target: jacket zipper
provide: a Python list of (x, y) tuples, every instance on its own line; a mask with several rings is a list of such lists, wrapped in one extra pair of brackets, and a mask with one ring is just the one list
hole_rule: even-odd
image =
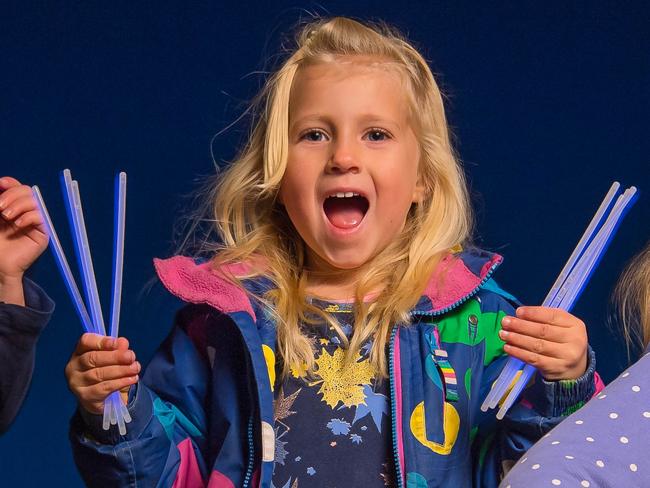
[(243, 484), (243, 488), (247, 488), (249, 485), (252, 476), (254, 460), (254, 450), (253, 427), (253, 416), (249, 417), (247, 432), (249, 453), (247, 464), (247, 468), (244, 479)]
[[(402, 474), (402, 468), (399, 457), (399, 449), (397, 435), (397, 421), (395, 381), (394, 374), (394, 357), (395, 337), (398, 330), (398, 326), (393, 326), (391, 333), (389, 344), (389, 372), (391, 403), (391, 414), (393, 454), (394, 456), (396, 476), (398, 488), (403, 488), (404, 484)], [(435, 312), (411, 312), (409, 316), (426, 316), (430, 317), (439, 316), (447, 313), (475, 296), (489, 279), (500, 263), (493, 264), (479, 284), (469, 293), (451, 305)]]
[(394, 355), (395, 337), (398, 330), (397, 325), (392, 328), (389, 344), (389, 375), (391, 402), (391, 414), (392, 436), (393, 451), (396, 477), (398, 488), (403, 488), (402, 468), (399, 457), (399, 450), (397, 434), (397, 412), (396, 403), (397, 403), (395, 387), (394, 364)]

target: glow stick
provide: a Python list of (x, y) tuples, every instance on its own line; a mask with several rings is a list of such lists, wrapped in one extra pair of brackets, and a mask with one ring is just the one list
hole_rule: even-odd
[(605, 252), (618, 226), (622, 220), (626, 212), (631, 206), (635, 200), (637, 190), (634, 186), (626, 190), (624, 194), (620, 196), (615, 207), (611, 212), (598, 235), (594, 239), (598, 246), (592, 256), (592, 258), (584, 263), (585, 269), (579, 277), (580, 279), (562, 299), (562, 301), (557, 306), (565, 310), (570, 310), (583, 290), (586, 283)]
[[(115, 204), (115, 211), (113, 267), (113, 287), (110, 330), (110, 336), (116, 339), (118, 335), (121, 300), (123, 265), (124, 237), (126, 202), (126, 175), (123, 171), (116, 179)], [(104, 405), (103, 428), (107, 430), (116, 423), (122, 436), (126, 433), (125, 421), (130, 422), (131, 418), (123, 404), (119, 392), (113, 392)]]
[(111, 337), (116, 338), (118, 334), (120, 313), (123, 271), (124, 238), (125, 230), (126, 200), (126, 186), (127, 180), (125, 172), (121, 172), (116, 179), (115, 225), (114, 234), (113, 288), (110, 331)]
[[(572, 272), (572, 283), (563, 297), (556, 297), (554, 301), (558, 307), (567, 311), (571, 309), (578, 297), (584, 289), (586, 282), (590, 277), (596, 265), (601, 259), (611, 240), (613, 233), (622, 220), (624, 211), (629, 208), (637, 191), (635, 187), (631, 187), (620, 196), (611, 212)], [(502, 419), (507, 411), (514, 403), (537, 369), (531, 365), (527, 364), (517, 382), (508, 395), (497, 415), (497, 419)]]
[[(549, 306), (552, 301), (558, 293), (562, 292), (562, 287), (566, 281), (576, 262), (581, 255), (586, 244), (591, 240), (593, 235), (605, 212), (609, 207), (620, 186), (619, 182), (614, 182), (606, 195), (569, 258), (565, 264), (541, 306)], [(492, 388), (481, 406), (481, 410), (485, 412), (490, 408), (495, 408), (498, 403), (514, 379), (516, 374), (520, 370), (524, 363), (514, 357), (510, 357)]]
[[(38, 187), (33, 187), (33, 192), (44, 220), (46, 231), (52, 242), (56, 260), (86, 331), (106, 335), (101, 308), (80, 197), (78, 183), (72, 179), (70, 171), (65, 169), (62, 180), (67, 211), (73, 233), (76, 253), (83, 276), (87, 300), (90, 302), (92, 319), (89, 315), (64, 254), (63, 250)], [(126, 174), (121, 172), (117, 179), (116, 190), (113, 281), (113, 289), (111, 319), (111, 333), (117, 338), (121, 300), (124, 238)], [(126, 423), (132, 420), (125, 405), (121, 401), (120, 391), (110, 393), (105, 402), (103, 425), (105, 430), (116, 424), (121, 435), (126, 435)]]
[(504, 392), (510, 384), (524, 363), (518, 359), (513, 357), (509, 357), (503, 369), (481, 406), (481, 410), (485, 412), (489, 409), (494, 408), (497, 404)]
[(91, 321), (86, 308), (63, 250), (44, 201), (38, 186), (33, 186), (32, 190), (44, 222), (44, 226), (52, 244), (52, 248), (56, 261), (74, 305), (86, 332), (93, 332), (94, 328)]
[(573, 268), (575, 263), (582, 253), (584, 248), (591, 238), (598, 224), (602, 219), (605, 212), (609, 207), (612, 201), (619, 189), (620, 185), (618, 182), (614, 182), (602, 202), (581, 238), (551, 288), (544, 301), (542, 307), (551, 302), (565, 281), (568, 275)]
[[(620, 186), (616, 181), (610, 189), (579, 242), (545, 299), (541, 306), (555, 306), (562, 305), (571, 307), (584, 288), (585, 283), (602, 256), (613, 233), (622, 219), (622, 214), (628, 208), (636, 191), (634, 187), (629, 189), (618, 199), (596, 237), (591, 238)], [(488, 394), (481, 407), (482, 412), (495, 407), (503, 396), (514, 379), (519, 370), (524, 363), (511, 356), (506, 363), (499, 377)], [(522, 374), (506, 399), (497, 417), (501, 418), (510, 405), (508, 399), (517, 397), (522, 388), (521, 384), (526, 385), (532, 373), (536, 370), (532, 366), (528, 368), (524, 367)], [(588, 251), (582, 252), (587, 243), (589, 243)], [(569, 302), (562, 300), (566, 298)]]
[(75, 213), (77, 226), (74, 231), (81, 246), (78, 250), (81, 256), (82, 272), (86, 286), (86, 292), (89, 299), (91, 316), (99, 334), (106, 336), (104, 322), (95, 277), (83, 212), (77, 181), (71, 181), (71, 187), (73, 202), (73, 212)]

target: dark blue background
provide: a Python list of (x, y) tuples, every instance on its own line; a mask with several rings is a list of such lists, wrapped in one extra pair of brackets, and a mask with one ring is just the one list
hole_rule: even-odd
[[(528, 304), (540, 302), (614, 179), (646, 191), (627, 218), (574, 312), (586, 321), (604, 378), (612, 379), (626, 363), (625, 350), (605, 326), (609, 293), (624, 264), (650, 237), (649, 162), (650, 10), (643, 2), (554, 2), (517, 2), (518, 6), (480, 6), (467, 2), (382, 2), (358, 0), (348, 3), (187, 2), (88, 2), (1, 3), (0, 8), (0, 172), (40, 186), (62, 233), (68, 235), (58, 185), (58, 171), (68, 166), (80, 183), (105, 310), (109, 303), (113, 177), (118, 170), (128, 171), (129, 185), (125, 280), (122, 329), (144, 363), (167, 332), (172, 317), (163, 312), (159, 292), (142, 293), (153, 274), (151, 257), (169, 255), (172, 248), (172, 222), (187, 209), (183, 198), (212, 167), (210, 138), (236, 119), (264, 80), (260, 72), (273, 66), (284, 33), (309, 11), (385, 20), (402, 29), (424, 51), (448, 96), (448, 114), (469, 178), (478, 216), (477, 243), (506, 255), (506, 263), (496, 278)], [(56, 314), (41, 338), (31, 392), (12, 430), (0, 438), (1, 486), (80, 486), (67, 442), (67, 422), (76, 405), (62, 374), (81, 329), (49, 252), (32, 271), (58, 303)], [(245, 136), (246, 124), (239, 124), (215, 139), (212, 147), (217, 161), (229, 160)]]

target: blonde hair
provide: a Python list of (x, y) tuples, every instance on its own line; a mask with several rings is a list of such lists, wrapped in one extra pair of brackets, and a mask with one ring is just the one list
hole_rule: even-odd
[[(427, 63), (414, 47), (388, 26), (364, 24), (347, 18), (338, 17), (311, 22), (299, 32), (295, 48), (276, 73), (270, 77), (257, 100), (260, 108), (247, 143), (239, 155), (220, 178), (212, 193), (216, 228), (222, 242), (213, 261), (215, 266), (238, 262), (261, 263), (246, 277), (263, 276), (269, 278), (274, 287), (262, 297), (258, 297), (277, 321), (278, 351), (284, 362), (283, 373), (287, 374), (293, 366), (305, 371), (314, 371), (314, 352), (308, 338), (301, 332), (300, 323), (313, 323), (315, 316), (323, 319), (336, 329), (346, 349), (346, 361), (357, 361), (360, 347), (369, 339), (374, 340), (369, 359), (378, 372), (386, 376), (386, 346), (392, 325), (409, 322), (409, 312), (418, 300), (438, 262), (453, 247), (466, 241), (470, 233), (472, 221), (464, 175), (452, 149), (441, 94)], [(411, 119), (420, 147), (419, 176), (425, 188), (425, 199), (411, 208), (404, 229), (394, 241), (362, 268), (355, 296), (355, 327), (350, 342), (334, 319), (308, 302), (306, 295), (305, 245), (276, 197), (287, 165), (290, 93), (294, 79), (301, 68), (310, 64), (334, 62), (341, 56), (360, 56), (376, 58), (396, 66), (405, 79)], [(362, 299), (369, 292), (378, 288), (382, 290), (372, 303), (364, 303)]]
[(614, 298), (626, 342), (629, 349), (630, 345), (646, 347), (650, 342), (650, 242), (641, 252), (632, 259), (620, 277), (614, 292)]

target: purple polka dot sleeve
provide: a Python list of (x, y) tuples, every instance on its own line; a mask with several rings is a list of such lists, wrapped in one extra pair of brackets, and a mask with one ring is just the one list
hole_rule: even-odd
[(500, 484), (500, 488), (573, 487), (583, 488), (608, 487), (650, 487), (650, 347), (641, 359), (623, 373), (597, 396), (547, 434), (523, 456)]

